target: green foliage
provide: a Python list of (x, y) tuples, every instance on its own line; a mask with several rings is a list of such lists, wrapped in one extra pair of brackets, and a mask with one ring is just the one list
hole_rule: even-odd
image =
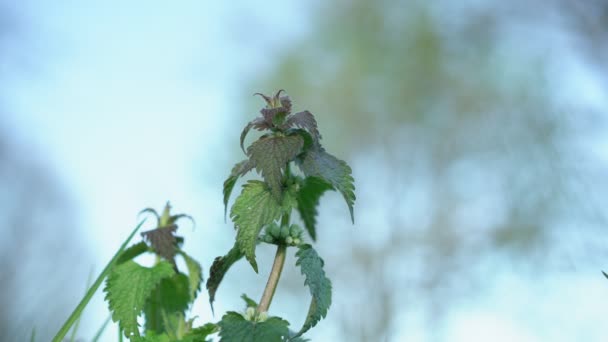
[(312, 239), (316, 241), (316, 224), (317, 208), (320, 198), (325, 191), (332, 189), (331, 185), (322, 179), (317, 177), (311, 176), (303, 180), (297, 197), (297, 207), (304, 224)]
[(320, 258), (315, 250), (310, 245), (306, 244), (301, 246), (296, 254), (297, 260), (296, 265), (300, 266), (302, 274), (305, 275), (305, 285), (308, 285), (312, 298), (308, 313), (305, 321), (297, 336), (301, 335), (317, 324), (321, 319), (325, 317), (331, 304), (332, 291), (331, 281), (327, 278), (323, 269), (324, 261)]
[(247, 309), (248, 308), (252, 308), (257, 309), (258, 305), (256, 301), (252, 299), (245, 294), (243, 293), (241, 296), (241, 298), (245, 301)]
[(285, 341), (289, 336), (288, 322), (278, 317), (271, 317), (262, 322), (256, 322), (247, 320), (240, 314), (236, 312), (227, 312), (219, 323), (221, 342), (278, 342)]
[(351, 169), (347, 163), (326, 152), (321, 146), (316, 146), (316, 148), (310, 149), (302, 158), (298, 160), (298, 164), (303, 173), (308, 177), (318, 177), (326, 181), (342, 194), (348, 206), (353, 224), (354, 222), (354, 215), (353, 211), (354, 203), (356, 198), (354, 193), (355, 187)]
[(602, 270), (603, 275), (608, 279), (608, 274), (603, 271)]
[(151, 268), (143, 267), (132, 261), (128, 261), (115, 267), (110, 274), (107, 281), (104, 290), (112, 315), (113, 322), (118, 322), (121, 329), (124, 333), (126, 337), (139, 336), (137, 318), (140, 314), (148, 298), (152, 293), (156, 286), (165, 278), (172, 277), (175, 273), (172, 266), (166, 262), (161, 262)]
[(200, 287), (203, 280), (202, 272), (202, 268), (200, 264), (194, 259), (179, 249), (178, 253), (183, 257), (185, 262), (188, 269), (189, 287), (189, 296), (191, 301), (195, 300), (198, 292), (200, 291)]
[(184, 336), (179, 342), (206, 342), (208, 336), (216, 333), (219, 331), (219, 327), (213, 323), (208, 323), (200, 327), (192, 329), (189, 333)]
[(190, 303), (189, 284), (189, 278), (180, 272), (170, 277), (161, 280), (160, 284), (155, 288), (151, 295), (147, 298), (144, 310), (146, 326), (145, 324), (146, 331), (153, 331), (157, 333), (167, 332), (171, 335), (179, 335), (179, 326), (183, 320), (184, 313)]
[(258, 272), (255, 256), (255, 249), (259, 233), (263, 226), (271, 223), (279, 218), (281, 214), (281, 206), (273, 196), (265, 183), (260, 181), (250, 181), (243, 186), (242, 194), (236, 200), (231, 211), (231, 217), (237, 229), (237, 243), (238, 247), (250, 263), (255, 271)]
[[(76, 319), (101, 282), (108, 274), (104, 290), (111, 313), (111, 319), (119, 324), (119, 341), (123, 340), (123, 334), (132, 341), (149, 342), (208, 342), (210, 335), (219, 333), (220, 341), (259, 342), (285, 341), (300, 342), (307, 341), (300, 336), (325, 317), (331, 303), (331, 284), (323, 269), (323, 261), (311, 246), (302, 242), (303, 229), (297, 224), (290, 222), (292, 210), (298, 210), (311, 237), (316, 240), (316, 219), (319, 200), (324, 192), (332, 189), (340, 191), (346, 200), (352, 215), (354, 200), (354, 182), (347, 164), (326, 152), (320, 145), (321, 138), (314, 115), (307, 111), (291, 114), (291, 101), (279, 91), (272, 97), (261, 95), (268, 105), (259, 112), (263, 115), (248, 123), (241, 135), (241, 148), (250, 129), (269, 131), (248, 147), (246, 153), (249, 158), (235, 165), (223, 186), (223, 200), (226, 212), (230, 196), (239, 178), (255, 168), (264, 180), (247, 181), (231, 208), (230, 217), (237, 231), (235, 244), (227, 254), (214, 260), (206, 285), (212, 310), (217, 291), (226, 273), (236, 262), (245, 257), (257, 273), (256, 246), (262, 242), (278, 245), (277, 252), (265, 291), (259, 303), (244, 294), (240, 296), (246, 303), (245, 313), (227, 312), (218, 323), (207, 323), (198, 327), (193, 327), (194, 318), (186, 319), (187, 311), (196, 298), (203, 280), (201, 265), (181, 249), (185, 239), (176, 235), (178, 229), (177, 220), (192, 217), (184, 214), (172, 215), (168, 201), (160, 215), (153, 209), (147, 208), (139, 212), (155, 215), (157, 226), (141, 234), (143, 240), (126, 249), (127, 244), (141, 225), (136, 228), (108, 265), (54, 341), (59, 342)], [(309, 286), (312, 298), (307, 317), (303, 326), (298, 333), (289, 331), (288, 322), (278, 317), (268, 317), (268, 310), (285, 261), (287, 247), (298, 247), (296, 264), (306, 277), (305, 284)], [(151, 253), (157, 258), (154, 267), (143, 267), (133, 260), (144, 253)], [(188, 274), (179, 271), (175, 260), (176, 254), (184, 258)], [(304, 174), (305, 178), (291, 174), (291, 162), (296, 162)], [(138, 318), (144, 314), (145, 334), (141, 334)]]
[(210, 269), (210, 274), (206, 284), (209, 296), (209, 301), (213, 311), (213, 304), (217, 290), (223, 278), (232, 265), (243, 257), (244, 255), (241, 251), (236, 243), (233, 247), (225, 256), (221, 257), (216, 257)]
[(300, 153), (304, 143), (303, 139), (297, 134), (292, 136), (278, 136), (261, 138), (252, 144), (247, 150), (247, 152), (256, 169), (263, 177), (277, 200), (281, 199), (282, 178), (283, 178), (282, 172), (286, 168), (288, 163), (292, 160)]

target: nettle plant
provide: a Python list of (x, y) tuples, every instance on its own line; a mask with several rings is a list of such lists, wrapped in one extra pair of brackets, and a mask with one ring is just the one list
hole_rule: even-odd
[[(187, 318), (188, 310), (197, 297), (202, 281), (201, 265), (182, 250), (184, 239), (176, 235), (179, 218), (191, 218), (186, 214), (172, 215), (168, 203), (160, 216), (153, 208), (141, 211), (156, 216), (156, 228), (142, 233), (143, 241), (125, 248), (143, 223), (138, 225), (94, 283), (53, 341), (61, 341), (78, 320), (85, 306), (104, 280), (106, 284), (104, 290), (113, 321), (118, 322), (120, 330), (119, 338), (127, 337), (132, 341), (207, 341), (217, 335), (220, 341), (305, 341), (303, 335), (325, 317), (331, 304), (332, 290), (331, 282), (323, 269), (324, 261), (306, 240), (305, 231), (312, 242), (316, 240), (316, 219), (319, 200), (325, 191), (334, 190), (340, 192), (345, 200), (354, 224), (353, 209), (355, 200), (354, 185), (351, 168), (343, 161), (326, 152), (322, 146), (316, 120), (309, 110), (291, 114), (291, 100), (281, 90), (271, 97), (258, 93), (267, 103), (260, 116), (247, 124), (241, 134), (240, 144), (247, 158), (235, 165), (223, 186), (223, 198), (226, 216), (230, 197), (238, 179), (255, 169), (261, 176), (262, 180), (248, 180), (230, 210), (230, 217), (236, 230), (235, 244), (228, 253), (214, 260), (206, 285), (212, 310), (218, 288), (231, 266), (244, 257), (257, 274), (256, 249), (259, 244), (276, 246), (276, 255), (264, 290), (259, 303), (243, 294), (246, 307), (243, 312), (229, 311), (222, 316), (221, 320), (194, 327), (194, 318)], [(311, 301), (303, 326), (297, 331), (289, 330), (289, 322), (279, 317), (269, 315), (269, 308), (285, 263), (287, 248), (297, 248), (295, 265), (299, 267), (311, 294)], [(153, 267), (145, 267), (133, 260), (143, 253), (151, 253), (156, 257)], [(264, 133), (245, 149), (244, 142), (251, 128)], [(188, 274), (180, 272), (176, 262), (178, 256), (183, 259)], [(294, 211), (298, 212), (305, 228), (292, 222)], [(143, 328), (139, 323), (143, 317)]]

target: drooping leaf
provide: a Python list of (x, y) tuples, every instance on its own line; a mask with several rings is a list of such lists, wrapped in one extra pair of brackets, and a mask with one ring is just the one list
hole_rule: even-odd
[(201, 284), (203, 280), (202, 273), (202, 268), (200, 264), (194, 259), (181, 250), (177, 252), (183, 257), (185, 262), (188, 269), (189, 286), (189, 290), (190, 300), (194, 301), (200, 289)]
[(255, 309), (257, 309), (258, 305), (257, 302), (249, 297), (244, 293), (241, 296), (241, 298), (245, 301), (246, 305), (246, 307), (251, 307)]
[(308, 177), (313, 176), (321, 178), (326, 181), (342, 194), (348, 206), (350, 213), (352, 222), (354, 223), (354, 217), (353, 208), (356, 197), (354, 193), (355, 188), (354, 184), (354, 180), (350, 166), (345, 162), (326, 152), (320, 145), (307, 151), (302, 158), (298, 160), (298, 164), (303, 173)]
[(210, 305), (213, 311), (213, 304), (217, 290), (223, 278), (231, 266), (236, 262), (241, 259), (244, 255), (241, 251), (236, 243), (235, 244), (232, 249), (224, 256), (215, 258), (215, 259), (210, 269), (210, 274), (206, 284), (206, 287), (208, 291)]
[(272, 127), (270, 122), (265, 121), (265, 119), (261, 117), (258, 117), (247, 124), (243, 130), (240, 137), (240, 146), (244, 153), (246, 153), (244, 146), (244, 141), (248, 133), (251, 128), (254, 128), (258, 130), (270, 129)]
[(248, 159), (240, 162), (236, 164), (233, 168), (229, 177), (225, 180), (223, 188), (223, 199), (225, 211), (224, 212), (224, 216), (226, 216), (227, 206), (231, 193), (238, 178), (242, 176), (251, 170), (254, 166), (252, 162)]
[(143, 241), (131, 246), (122, 252), (119, 257), (116, 264), (120, 264), (127, 261), (131, 260), (140, 255), (148, 251), (148, 245), (144, 242)]
[(296, 254), (297, 260), (296, 265), (301, 267), (301, 272), (305, 277), (305, 283), (309, 288), (312, 298), (308, 313), (305, 321), (301, 329), (296, 336), (300, 336), (318, 323), (321, 319), (325, 317), (331, 304), (332, 290), (331, 281), (327, 278), (323, 269), (324, 262), (310, 244), (302, 244)]
[(284, 131), (285, 130), (292, 127), (298, 127), (304, 129), (310, 133), (316, 142), (317, 142), (322, 138), (318, 130), (317, 123), (314, 117), (308, 110), (289, 115), (281, 127)]
[(172, 335), (178, 327), (178, 320), (183, 320), (184, 314), (190, 302), (189, 285), (189, 279), (185, 274), (177, 273), (170, 277), (162, 279), (159, 284), (153, 291), (146, 301), (144, 308), (146, 331), (153, 331), (158, 334), (166, 332)]
[(289, 336), (288, 322), (278, 317), (271, 317), (262, 322), (255, 322), (247, 320), (240, 314), (236, 312), (227, 312), (218, 324), (220, 328), (220, 342), (281, 342), (286, 340)]
[(133, 261), (126, 261), (113, 269), (108, 278), (104, 290), (114, 322), (119, 322), (120, 329), (123, 331), (126, 337), (139, 336), (137, 319), (144, 307), (146, 301), (158, 284), (164, 279), (173, 276), (175, 272), (170, 264), (163, 261), (151, 268), (144, 267), (139, 265)]
[(282, 172), (286, 167), (287, 163), (294, 159), (301, 151), (304, 143), (303, 138), (298, 135), (290, 136), (274, 136), (257, 140), (248, 148), (247, 152), (256, 169), (263, 177), (277, 200), (281, 199)]
[(150, 243), (155, 252), (169, 262), (176, 268), (175, 263), (175, 255), (177, 251), (177, 243), (175, 233), (177, 229), (177, 225), (173, 224), (172, 225), (161, 227), (141, 233), (142, 237)]
[(231, 217), (235, 225), (238, 230), (236, 239), (238, 248), (246, 257), (257, 273), (257, 264), (255, 258), (255, 249), (258, 236), (262, 227), (273, 222), (279, 218), (282, 212), (281, 206), (271, 194), (265, 182), (258, 181), (250, 181), (243, 186), (243, 191), (236, 200), (231, 210)]
[(300, 189), (297, 194), (297, 207), (306, 229), (309, 233), (312, 239), (316, 241), (316, 224), (317, 208), (320, 198), (324, 192), (334, 188), (323, 179), (312, 176), (306, 178), (302, 183)]
[(177, 342), (206, 342), (208, 336), (216, 333), (219, 331), (219, 327), (213, 323), (207, 323), (200, 327), (195, 328), (190, 331), (181, 339)]

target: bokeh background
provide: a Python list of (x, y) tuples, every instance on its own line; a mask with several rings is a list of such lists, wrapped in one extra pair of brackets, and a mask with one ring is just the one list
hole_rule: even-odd
[[(193, 215), (197, 228), (181, 227), (186, 250), (201, 261), (207, 273), (213, 258), (230, 249), (235, 230), (223, 220), (221, 186), (233, 163), (243, 159), (237, 141), (242, 128), (264, 104), (250, 94), (286, 89), (297, 110), (309, 109), (317, 117), (326, 148), (352, 166), (357, 185), (356, 224), (351, 226), (347, 209), (338, 194), (326, 194), (321, 201), (318, 248), (335, 287), (330, 315), (308, 334), (315, 341), (605, 341), (608, 283), (599, 270), (608, 269), (607, 199), (608, 143), (608, 3), (604, 1), (449, 1), (341, 0), (329, 2), (67, 1), (0, 0), (0, 341), (27, 341), (34, 327), (39, 341), (49, 341), (84, 293), (88, 279), (97, 274), (137, 222), (136, 212), (147, 206), (160, 209), (168, 199), (176, 211)], [(213, 318), (204, 291), (191, 311), (199, 323), (219, 319), (225, 310), (242, 310), (241, 292), (259, 298), (275, 251), (259, 247), (260, 276), (243, 261), (228, 274), (218, 294)], [(270, 312), (301, 325), (310, 297), (297, 270), (286, 270)], [(109, 314), (100, 292), (85, 312), (77, 335), (83, 342), (92, 338)], [(101, 340), (116, 341), (116, 326), (109, 326)]]

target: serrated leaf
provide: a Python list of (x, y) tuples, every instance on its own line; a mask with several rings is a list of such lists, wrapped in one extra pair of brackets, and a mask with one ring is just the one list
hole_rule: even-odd
[(185, 274), (177, 273), (170, 277), (162, 279), (159, 284), (153, 291), (146, 301), (144, 308), (146, 331), (152, 331), (159, 334), (166, 332), (171, 334), (178, 327), (175, 318), (183, 319), (183, 315), (190, 302), (189, 287), (189, 279)]
[(246, 307), (251, 307), (255, 309), (257, 309), (258, 305), (258, 303), (254, 300), (249, 297), (244, 293), (241, 296), (241, 298), (245, 301), (246, 305)]
[(296, 265), (301, 267), (301, 272), (305, 277), (305, 283), (309, 288), (312, 298), (308, 313), (305, 321), (301, 329), (296, 336), (300, 336), (318, 323), (321, 319), (325, 317), (331, 304), (332, 290), (331, 281), (327, 278), (323, 269), (324, 261), (320, 258), (315, 250), (308, 243), (300, 246), (296, 254), (297, 260)]
[(263, 322), (255, 322), (246, 320), (242, 315), (236, 312), (227, 312), (218, 324), (220, 328), (220, 342), (281, 342), (286, 340), (289, 336), (288, 322), (278, 317), (271, 317)]
[(225, 256), (221, 257), (216, 257), (210, 269), (210, 274), (206, 284), (206, 287), (208, 291), (210, 305), (213, 311), (213, 304), (217, 290), (223, 278), (231, 266), (236, 262), (241, 259), (244, 255), (241, 251), (236, 243), (233, 247)]
[(181, 250), (177, 252), (183, 257), (185, 262), (188, 269), (189, 289), (189, 293), (191, 302), (195, 300), (201, 284), (203, 280), (202, 272), (202, 268), (200, 264), (194, 259)]
[(127, 261), (122, 264), (115, 267), (110, 274), (106, 282), (106, 286), (104, 290), (114, 322), (119, 322), (120, 329), (123, 331), (126, 337), (139, 336), (137, 319), (144, 307), (146, 301), (158, 284), (164, 279), (173, 276), (175, 272), (170, 264), (164, 261), (151, 268), (144, 267), (139, 265), (133, 261)]
[(316, 119), (314, 117), (308, 110), (296, 113), (289, 116), (284, 123), (281, 128), (284, 130), (293, 127), (298, 127), (304, 129), (310, 133), (316, 142), (317, 142), (322, 138), (318, 130)]
[(263, 177), (270, 188), (272, 193), (278, 201), (281, 198), (282, 172), (286, 167), (288, 163), (301, 153), (304, 142), (303, 138), (298, 135), (290, 136), (273, 136), (259, 139), (250, 146), (246, 151), (249, 156), (256, 169)]
[(308, 177), (301, 183), (301, 187), (297, 194), (297, 207), (304, 224), (312, 239), (316, 241), (316, 224), (317, 208), (320, 198), (325, 191), (333, 189), (331, 185), (322, 179), (317, 177)]
[(148, 247), (146, 243), (143, 241), (131, 246), (122, 252), (117, 260), (117, 264), (120, 264), (133, 259), (138, 256), (148, 251)]
[(205, 325), (193, 329), (189, 332), (180, 340), (177, 342), (206, 342), (208, 336), (216, 333), (219, 331), (219, 327), (213, 323), (206, 323)]
[(253, 163), (247, 159), (236, 164), (233, 168), (229, 177), (225, 181), (223, 187), (223, 199), (225, 211), (224, 212), (224, 216), (226, 216), (227, 206), (231, 193), (238, 178), (242, 176), (248, 172), (253, 168)]
[(308, 177), (313, 176), (321, 178), (329, 183), (342, 194), (348, 206), (352, 222), (354, 223), (354, 217), (353, 208), (356, 197), (354, 193), (355, 188), (354, 184), (354, 180), (350, 166), (345, 162), (326, 152), (320, 145), (307, 151), (299, 161), (298, 164), (303, 173)]
[(270, 129), (272, 127), (270, 122), (265, 121), (265, 119), (263, 118), (258, 117), (247, 124), (243, 130), (240, 137), (240, 145), (243, 152), (247, 154), (244, 147), (244, 141), (246, 137), (246, 136), (251, 128), (254, 128), (258, 130)]
[(176, 268), (175, 259), (175, 255), (177, 251), (177, 243), (175, 233), (177, 229), (177, 225), (173, 224), (172, 225), (161, 227), (141, 233), (142, 237), (149, 242), (156, 253), (172, 264), (174, 268)]
[(236, 239), (238, 248), (245, 256), (257, 274), (257, 264), (255, 258), (255, 249), (258, 236), (262, 227), (278, 219), (282, 213), (281, 206), (271, 194), (266, 184), (260, 181), (250, 181), (243, 186), (243, 191), (236, 200), (231, 210), (231, 217), (235, 225), (238, 230)]

